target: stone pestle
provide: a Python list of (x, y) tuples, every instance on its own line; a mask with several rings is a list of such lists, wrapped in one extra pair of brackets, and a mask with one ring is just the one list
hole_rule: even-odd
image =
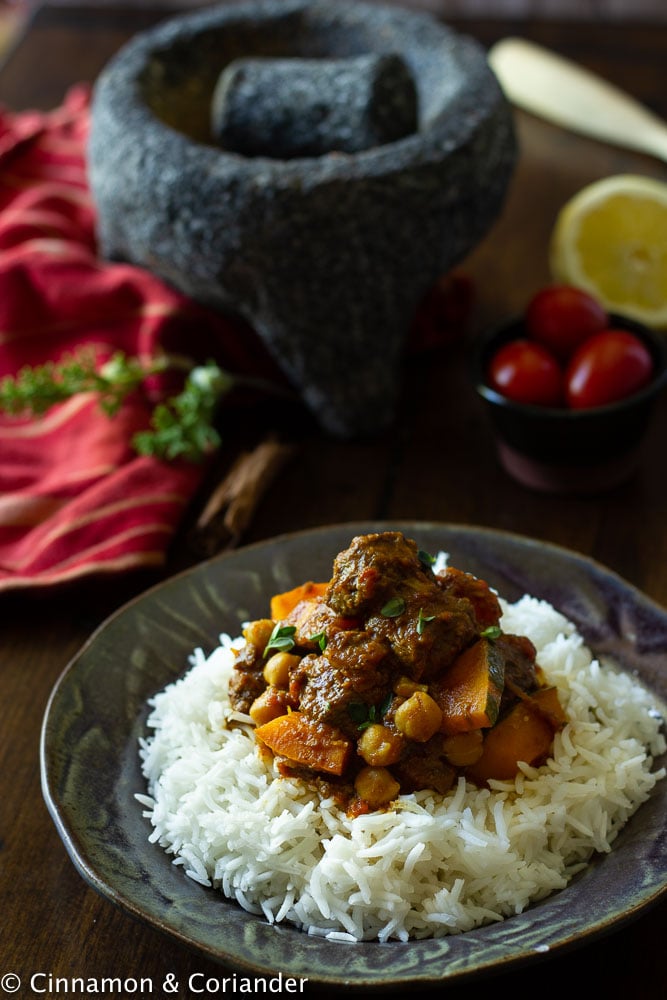
[(414, 80), (403, 59), (398, 54), (386, 53), (334, 59), (270, 58), (236, 59), (222, 72), (213, 94), (211, 114), (211, 132), (222, 148), (248, 156), (267, 156), (278, 159), (319, 156), (332, 152), (354, 153), (401, 139), (417, 129), (417, 96)]

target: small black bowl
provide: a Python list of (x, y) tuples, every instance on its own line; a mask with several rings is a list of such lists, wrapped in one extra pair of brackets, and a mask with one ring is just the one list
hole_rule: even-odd
[(522, 404), (511, 401), (490, 387), (485, 378), (489, 363), (497, 348), (510, 341), (526, 335), (522, 317), (516, 317), (477, 338), (472, 351), (472, 376), (478, 393), (484, 402), (495, 430), (499, 460), (510, 475), (525, 486), (547, 492), (586, 494), (608, 489), (626, 480), (637, 468), (640, 447), (656, 398), (667, 383), (667, 336), (619, 315), (611, 314), (609, 326), (628, 330), (640, 337), (653, 356), (655, 374), (650, 384), (637, 393), (616, 403), (589, 409), (578, 410)]

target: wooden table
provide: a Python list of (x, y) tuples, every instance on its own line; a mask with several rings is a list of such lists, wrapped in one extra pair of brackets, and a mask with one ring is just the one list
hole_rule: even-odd
[[(598, 497), (568, 498), (531, 493), (508, 478), (497, 464), (491, 432), (467, 381), (464, 344), (411, 360), (405, 371), (404, 398), (395, 428), (375, 440), (344, 443), (329, 440), (308, 424), (298, 443), (298, 463), (285, 468), (260, 506), (244, 541), (256, 541), (282, 532), (355, 519), (406, 519), (484, 525), (554, 542), (594, 557), (667, 607), (667, 541), (664, 460), (667, 431), (667, 398), (660, 399), (638, 474), (626, 484)], [(0, 751), (0, 975), (12, 972), (26, 980), (40, 970), (56, 976), (146, 976), (159, 987), (170, 971), (183, 986), (192, 972), (220, 975), (220, 968), (180, 948), (150, 928), (140, 926), (86, 886), (69, 861), (41, 798), (38, 753), (40, 725), (49, 693), (64, 666), (99, 622), (147, 583), (132, 577), (44, 598), (10, 596), (0, 603), (0, 701), (3, 723)], [(517, 309), (548, 276), (546, 246), (558, 206), (584, 184), (606, 174), (630, 171), (665, 177), (665, 168), (649, 159), (579, 138), (524, 115), (516, 115), (522, 154), (502, 217), (462, 267), (477, 283), (477, 304), (472, 331)], [(107, 59), (131, 34), (164, 16), (165, 9), (105, 5), (97, 7), (47, 6), (37, 12), (22, 40), (0, 71), (0, 100), (14, 109), (55, 107), (73, 82), (93, 79)], [(665, 996), (664, 947), (667, 901), (613, 934), (544, 963), (516, 970), (471, 991), (502, 989), (515, 996), (529, 996), (550, 984), (555, 995), (564, 990), (579, 995), (582, 976), (600, 998), (656, 998)], [(611, 78), (654, 109), (667, 117), (664, 58), (667, 47), (667, 26), (484, 22), (455, 23), (487, 45), (505, 33), (520, 33), (550, 45)], [(168, 572), (197, 558), (176, 544)], [(463, 984), (446, 991), (453, 998), (472, 995)], [(233, 458), (233, 440), (221, 460)], [(259, 415), (269, 431), (270, 413)], [(17, 996), (33, 995), (26, 986)]]

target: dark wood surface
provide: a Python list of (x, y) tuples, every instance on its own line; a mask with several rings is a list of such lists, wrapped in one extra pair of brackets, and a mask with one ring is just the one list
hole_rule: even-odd
[[(548, 540), (593, 557), (667, 607), (667, 539), (664, 465), (667, 434), (667, 399), (660, 400), (637, 475), (624, 485), (597, 497), (567, 498), (532, 493), (511, 481), (497, 464), (492, 436), (467, 380), (464, 344), (412, 359), (405, 369), (404, 397), (396, 426), (376, 440), (342, 444), (327, 439), (305, 420), (300, 428), (297, 454), (264, 498), (244, 540), (253, 541), (312, 526), (358, 519), (411, 519), (489, 526)], [(188, 976), (196, 971), (220, 977), (220, 969), (136, 922), (86, 886), (72, 866), (41, 799), (38, 754), (40, 726), (50, 690), (67, 663), (98, 623), (150, 581), (135, 576), (39, 598), (26, 594), (0, 601), (0, 892), (0, 974), (15, 973), (25, 981), (20, 997), (33, 995), (27, 984), (31, 975), (151, 977), (157, 996), (168, 973), (174, 973), (186, 998)], [(533, 290), (548, 279), (546, 245), (559, 205), (584, 184), (607, 174), (629, 171), (665, 177), (665, 167), (646, 158), (573, 136), (526, 115), (516, 115), (522, 154), (503, 214), (481, 245), (462, 265), (476, 282), (477, 302), (471, 333), (521, 307)], [(107, 59), (131, 35), (164, 15), (164, 9), (108, 6), (43, 8), (34, 16), (25, 35), (0, 69), (0, 102), (15, 109), (57, 106), (70, 84), (94, 78)], [(665, 901), (605, 938), (480, 985), (450, 987), (445, 994), (456, 999), (500, 988), (515, 996), (551, 990), (583, 993), (576, 984), (586, 981), (599, 997), (664, 998)], [(611, 78), (656, 111), (667, 116), (664, 64), (667, 26), (453, 22), (488, 45), (503, 33), (520, 33), (547, 44)], [(182, 539), (175, 544), (167, 573), (196, 559)], [(256, 413), (249, 436), (271, 430), (272, 412), (270, 406)], [(220, 463), (230, 462), (244, 433), (228, 432)]]

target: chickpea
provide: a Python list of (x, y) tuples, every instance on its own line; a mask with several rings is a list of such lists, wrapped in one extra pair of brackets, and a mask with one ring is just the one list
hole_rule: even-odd
[(279, 652), (272, 655), (267, 661), (263, 670), (263, 676), (267, 683), (276, 687), (287, 688), (289, 681), (289, 674), (290, 668), (300, 662), (301, 657), (297, 655), (284, 652)]
[(358, 774), (355, 780), (355, 790), (360, 799), (364, 800), (372, 809), (376, 809), (391, 802), (398, 794), (400, 790), (400, 784), (385, 767), (364, 767)]
[(368, 726), (364, 731), (357, 744), (357, 751), (366, 763), (374, 767), (382, 767), (397, 763), (400, 758), (404, 742), (401, 736), (382, 724), (375, 723)]
[(407, 698), (417, 691), (427, 691), (427, 685), (419, 683), (406, 676), (401, 676), (394, 685), (393, 692), (397, 695), (401, 697)]
[(262, 654), (272, 634), (275, 624), (271, 619), (261, 619), (247, 623), (242, 633), (247, 642), (255, 647)]
[(443, 743), (443, 752), (449, 763), (457, 767), (466, 767), (476, 763), (482, 755), (483, 747), (483, 735), (480, 729), (451, 735), (444, 738)]
[(287, 713), (287, 702), (284, 696), (286, 692), (282, 692), (275, 688), (271, 687), (267, 687), (253, 702), (248, 713), (256, 725), (260, 726), (278, 717)]
[(396, 709), (394, 720), (397, 729), (411, 740), (418, 742), (426, 742), (439, 730), (442, 722), (442, 711), (434, 700), (428, 693), (421, 691), (416, 691)]

